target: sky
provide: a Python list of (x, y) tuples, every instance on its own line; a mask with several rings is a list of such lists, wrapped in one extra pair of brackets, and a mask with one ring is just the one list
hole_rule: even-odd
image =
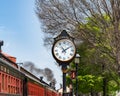
[(44, 34), (43, 36), (42, 30), (40, 25), (40, 21), (35, 13), (35, 0), (0, 0), (0, 40), (3, 40), (4, 42), (4, 46), (2, 47), (2, 51), (8, 54), (17, 58), (17, 63), (19, 63), (29, 61), (33, 62), (37, 68), (43, 69), (47, 67), (52, 70), (54, 74), (57, 81), (56, 87), (59, 88), (59, 83), (63, 82), (62, 81), (61, 77), (62, 77), (61, 69), (55, 64), (55, 61), (52, 56), (51, 49), (46, 49), (48, 48), (44, 47), (43, 42)]

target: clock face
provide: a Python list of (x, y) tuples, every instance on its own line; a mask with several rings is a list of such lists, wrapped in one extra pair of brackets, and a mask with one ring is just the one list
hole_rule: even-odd
[(63, 62), (66, 62), (72, 59), (74, 58), (72, 57), (74, 57), (76, 53), (76, 49), (74, 44), (71, 40), (67, 39), (62, 39), (58, 41), (57, 41), (53, 47), (53, 53), (56, 59)]

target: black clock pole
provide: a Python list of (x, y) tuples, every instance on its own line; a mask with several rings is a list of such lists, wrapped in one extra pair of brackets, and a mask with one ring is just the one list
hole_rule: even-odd
[(63, 96), (65, 96), (66, 90), (66, 73), (63, 72)]
[[(74, 38), (69, 35), (64, 29), (55, 39), (54, 37), (54, 41), (52, 49), (52, 54), (55, 59), (60, 66), (61, 66), (63, 75), (63, 95), (61, 96), (67, 96), (66, 85), (66, 80), (67, 66), (68, 66), (71, 61), (72, 63), (72, 61), (74, 58), (76, 54), (76, 50), (74, 42)], [(61, 40), (66, 40), (62, 42), (69, 41), (69, 43), (72, 43), (72, 45), (66, 48), (64, 47), (66, 46), (64, 43), (65, 46), (61, 46), (61, 43), (58, 44), (62, 47), (59, 47), (62, 49), (61, 52), (61, 53), (57, 53), (61, 51), (56, 52), (58, 51), (53, 49), (55, 48), (55, 44), (57, 44), (57, 42), (63, 41)], [(64, 54), (68, 54), (73, 57), (71, 58), (68, 57), (69, 59), (65, 61), (64, 59), (66, 58), (61, 59), (61, 54), (63, 54), (64, 51), (66, 53)], [(73, 47), (73, 49), (71, 49), (71, 52), (75, 52), (73, 53), (67, 53), (66, 50), (67, 50), (72, 47)]]
[(62, 68), (63, 76), (63, 96), (65, 96), (66, 92), (66, 77), (67, 69), (67, 65), (66, 64), (62, 64)]

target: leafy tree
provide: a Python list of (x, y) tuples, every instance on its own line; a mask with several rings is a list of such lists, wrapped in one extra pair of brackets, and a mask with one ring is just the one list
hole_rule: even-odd
[[(101, 51), (108, 55), (116, 61), (114, 63), (117, 65), (115, 66), (119, 66), (120, 60), (120, 36), (120, 30), (119, 26), (120, 22), (120, 9), (119, 4), (120, 6), (120, 0), (63, 0), (65, 1), (59, 0), (36, 0), (36, 12), (43, 26), (42, 26), (44, 33), (46, 33), (44, 42), (45, 40), (45, 45), (50, 45), (53, 39), (53, 36), (55, 36), (64, 29), (65, 29), (71, 33), (76, 38), (80, 39), (81, 40), (79, 41), (84, 40), (88, 42), (93, 46), (96, 47), (96, 42), (100, 42), (99, 46), (103, 46), (102, 47)], [(88, 26), (83, 26), (86, 22), (87, 21), (86, 18), (90, 19), (90, 23), (91, 21), (93, 26), (94, 24), (94, 31), (88, 29)], [(99, 37), (98, 32), (99, 28), (102, 35), (103, 33), (103, 35)], [(106, 41), (103, 44), (102, 42)], [(109, 43), (109, 47), (107, 43)]]
[[(118, 84), (117, 84), (119, 79), (117, 75), (114, 71), (115, 70), (111, 70), (109, 71), (105, 66), (105, 69), (103, 69), (103, 64), (101, 64), (100, 59), (104, 59), (102, 58), (100, 58), (100, 56), (97, 51), (97, 50), (94, 49), (96, 48), (90, 48), (92, 47), (88, 45), (88, 44), (84, 42), (85, 43), (82, 43), (79, 47), (79, 54), (80, 54), (82, 58), (81, 57), (80, 63), (78, 67), (78, 84), (79, 94), (83, 94), (81, 93), (88, 94), (92, 94), (92, 96), (100, 96), (97, 94), (102, 94), (103, 90), (103, 84), (104, 84), (103, 82), (104, 78), (108, 78), (106, 79), (108, 83), (106, 83), (106, 88), (108, 89), (106, 93), (111, 94), (115, 93), (116, 90), (118, 90)], [(70, 78), (68, 75), (69, 79), (67, 79), (68, 83), (68, 84), (72, 84), (70, 83), (73, 82), (74, 88), (75, 91), (76, 84), (75, 80), (70, 81), (72, 80)], [(71, 71), (73, 69), (75, 69), (75, 64), (73, 63), (72, 62), (70, 66)], [(98, 95), (95, 95), (96, 94)]]
[[(108, 78), (108, 86), (110, 85), (109, 83), (117, 85), (119, 84), (117, 73), (119, 67), (120, 69), (120, 38), (120, 0), (63, 0), (65, 1), (59, 0), (36, 0), (36, 12), (42, 24), (43, 31), (46, 35), (45, 40), (45, 45), (49, 45), (52, 44), (53, 36), (55, 36), (64, 29), (65, 29), (72, 35), (80, 42), (82, 41), (84, 43), (80, 45), (78, 51), (82, 57), (81, 61), (82, 60), (80, 68), (82, 71), (79, 71), (79, 76), (83, 76), (79, 78), (88, 78), (89, 76), (90, 81), (95, 82), (99, 76), (103, 75), (104, 73), (104, 77)], [(86, 86), (90, 85), (94, 86), (94, 83), (90, 84), (86, 82)], [(95, 88), (94, 91), (100, 90), (102, 88)], [(116, 90), (118, 86), (113, 89), (111, 87), (108, 89), (115, 90)], [(83, 77), (86, 75), (87, 75), (87, 77)]]

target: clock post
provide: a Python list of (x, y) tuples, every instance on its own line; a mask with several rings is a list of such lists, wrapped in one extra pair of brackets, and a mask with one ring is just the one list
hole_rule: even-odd
[(52, 54), (54, 58), (61, 67), (62, 68), (63, 76), (63, 96), (66, 96), (66, 80), (67, 66), (68, 66), (71, 61), (72, 63), (72, 61), (74, 58), (76, 54), (76, 48), (74, 42), (74, 38), (69, 35), (66, 31), (67, 30), (63, 30), (55, 39), (54, 37), (54, 42), (52, 48)]

